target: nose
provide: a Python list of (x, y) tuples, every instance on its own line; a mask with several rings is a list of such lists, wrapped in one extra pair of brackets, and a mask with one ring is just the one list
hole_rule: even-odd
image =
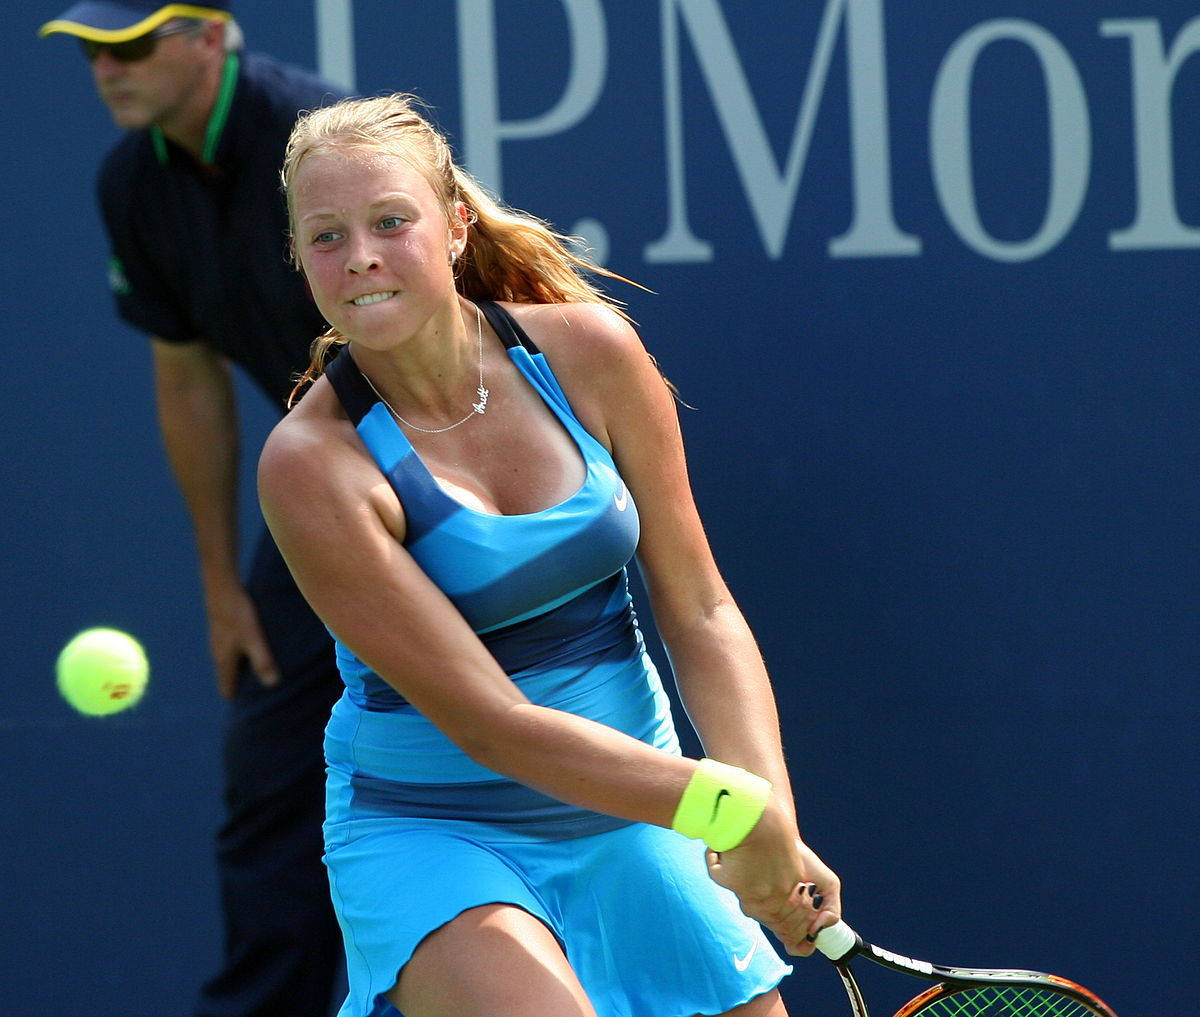
[(122, 69), (122, 63), (114, 58), (106, 47), (101, 47), (94, 58), (90, 61), (93, 74), (99, 80), (109, 79)]
[(347, 251), (346, 267), (349, 272), (361, 275), (380, 268), (380, 261), (371, 244), (369, 238), (360, 238), (352, 240)]

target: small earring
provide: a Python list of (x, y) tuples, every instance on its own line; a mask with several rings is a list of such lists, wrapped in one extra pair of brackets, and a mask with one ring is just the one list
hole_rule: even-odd
[(456, 252), (452, 251), (450, 251), (449, 262), (452, 267), (456, 262), (458, 256)]

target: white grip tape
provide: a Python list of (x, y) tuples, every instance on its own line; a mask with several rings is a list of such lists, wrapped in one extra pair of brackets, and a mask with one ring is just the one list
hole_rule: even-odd
[(857, 935), (844, 921), (838, 923), (822, 930), (816, 937), (815, 944), (818, 950), (831, 960), (840, 960), (852, 951), (857, 944)]

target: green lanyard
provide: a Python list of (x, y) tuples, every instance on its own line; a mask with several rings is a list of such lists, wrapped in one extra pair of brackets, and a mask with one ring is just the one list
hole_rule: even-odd
[[(227, 55), (223, 70), (220, 88), (206, 128), (204, 144), (200, 159), (206, 164), (212, 164), (228, 118), (232, 104), (238, 76), (240, 61), (237, 51), (231, 51)], [(164, 166), (170, 162), (165, 135), (156, 124), (150, 128), (151, 137), (158, 162)]]

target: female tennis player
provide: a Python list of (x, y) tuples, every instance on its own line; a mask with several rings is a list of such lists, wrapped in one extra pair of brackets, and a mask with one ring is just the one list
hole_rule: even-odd
[[(500, 206), (455, 164), (445, 141), (409, 96), (346, 101), (303, 117), (291, 137), (284, 168), (295, 255), (331, 331), (317, 342), (304, 395), (269, 437), (259, 466), (260, 495), (268, 523), (303, 592), (335, 636), (346, 689), (329, 722), (326, 861), (347, 955), (350, 989), (340, 1017), (377, 1017), (392, 1004), (409, 1017), (601, 1017), (704, 1014), (786, 1015), (776, 985), (789, 970), (762, 933), (761, 922), (794, 954), (808, 955), (816, 932), (840, 918), (839, 880), (799, 836), (772, 692), (754, 639), (714, 564), (689, 487), (673, 395), (625, 315), (595, 287), (567, 241), (534, 217)], [(700, 761), (682, 757), (666, 696), (633, 616), (625, 569), (636, 554), (685, 707), (707, 753)]]

